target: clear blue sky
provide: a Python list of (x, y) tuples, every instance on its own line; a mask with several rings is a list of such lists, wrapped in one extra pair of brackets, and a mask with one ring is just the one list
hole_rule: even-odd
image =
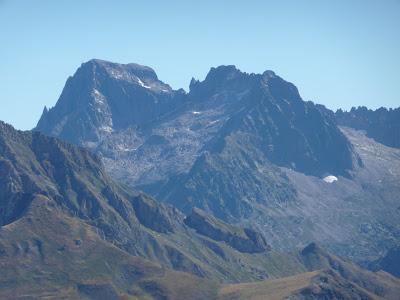
[(50, 107), (55, 104), (68, 76), (72, 75), (81, 63), (92, 58), (99, 58), (123, 63), (134, 62), (150, 66), (155, 69), (160, 79), (168, 83), (174, 88), (187, 88), (191, 77), (203, 80), (210, 67), (225, 64), (234, 64), (243, 71), (257, 73), (269, 69), (295, 84), (299, 89), (303, 99), (321, 103), (332, 109), (363, 105), (373, 108), (381, 106), (392, 107), (400, 106), (400, 0), (359, 0), (327, 1), (323, 0), (261, 1), (186, 1), (39, 1), (0, 0), (0, 119), (10, 123), (21, 130), (34, 127), (45, 105)]

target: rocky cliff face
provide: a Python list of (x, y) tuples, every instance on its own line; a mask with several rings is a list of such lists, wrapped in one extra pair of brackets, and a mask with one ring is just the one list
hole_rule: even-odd
[(336, 119), (338, 124), (360, 130), (365, 130), (368, 136), (381, 143), (387, 146), (392, 147), (400, 148), (400, 108), (392, 109), (380, 108), (376, 110), (371, 110), (364, 107), (360, 107), (356, 108), (354, 107), (348, 112), (339, 109), (335, 114)]

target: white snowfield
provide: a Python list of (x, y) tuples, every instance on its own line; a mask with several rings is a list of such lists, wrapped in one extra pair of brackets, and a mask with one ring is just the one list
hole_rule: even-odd
[(338, 180), (338, 178), (336, 176), (330, 175), (325, 177), (324, 176), (323, 180), (328, 183), (332, 183)]

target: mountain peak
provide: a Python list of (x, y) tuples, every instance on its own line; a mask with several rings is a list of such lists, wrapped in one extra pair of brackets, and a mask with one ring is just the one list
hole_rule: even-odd
[(265, 70), (267, 71), (264, 71), (262, 75), (263, 75), (264, 79), (265, 77), (268, 78), (277, 77), (276, 73), (274, 71), (270, 70)]
[(210, 80), (223, 80), (227, 81), (245, 77), (261, 77), (261, 76), (265, 79), (276, 78), (278, 77), (275, 72), (271, 70), (267, 70), (265, 71), (261, 74), (244, 72), (239, 69), (234, 65), (219, 65), (221, 66), (211, 68), (206, 77), (205, 81)]
[(93, 67), (96, 71), (96, 68), (101, 68), (105, 70), (110, 76), (119, 79), (126, 79), (130, 78), (132, 74), (140, 78), (146, 78), (154, 80), (159, 80), (154, 70), (150, 67), (134, 63), (123, 64), (117, 63), (112, 62), (99, 59), (92, 59), (82, 64), (82, 67), (88, 66)]
[[(55, 106), (48, 111), (44, 110), (36, 129), (49, 135), (61, 137), (70, 142), (78, 144), (83, 143), (94, 146), (101, 140), (115, 130), (121, 129), (142, 124), (156, 118), (179, 105), (184, 100), (183, 91), (175, 91), (167, 84), (159, 80), (155, 72), (152, 68), (134, 63), (120, 64), (98, 59), (92, 59), (82, 64), (77, 70), (73, 76), (68, 79), (61, 95)], [(79, 132), (80, 136), (75, 135)]]
[(239, 70), (233, 65), (222, 65), (217, 67), (212, 67), (208, 73), (203, 81), (192, 80), (190, 84), (190, 92), (193, 94), (201, 94), (205, 93), (207, 94), (212, 93), (218, 90), (228, 90), (237, 91), (249, 88), (256, 77), (260, 75), (246, 73)]
[(212, 78), (222, 76), (233, 76), (237, 74), (242, 73), (239, 69), (237, 69), (235, 65), (221, 65), (217, 67), (212, 67), (207, 75), (208, 78)]

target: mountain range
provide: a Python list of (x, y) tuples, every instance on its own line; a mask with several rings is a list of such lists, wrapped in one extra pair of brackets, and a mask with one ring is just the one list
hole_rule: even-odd
[(399, 263), (400, 235), (400, 178), (399, 109), (369, 110), (363, 107), (333, 112), (325, 107), (302, 99), (296, 86), (268, 70), (261, 74), (245, 73), (231, 65), (212, 68), (203, 81), (191, 79), (189, 91), (175, 90), (159, 79), (152, 68), (135, 64), (120, 64), (94, 59), (83, 64), (67, 82), (55, 106), (45, 110), (33, 131), (19, 131), (0, 120), (0, 298), (9, 299), (371, 299), (397, 299), (400, 294)]
[[(335, 113), (320, 105), (302, 100), (296, 87), (270, 71), (259, 74), (243, 73), (234, 66), (223, 66), (212, 68), (203, 81), (192, 79), (189, 92), (174, 90), (159, 80), (152, 68), (131, 64), (119, 64), (98, 60), (92, 60), (83, 64), (67, 82), (57, 103), (53, 108), (45, 110), (35, 130), (87, 148), (100, 156), (108, 173), (115, 179), (134, 189), (144, 191), (159, 200), (173, 205), (187, 214), (197, 207), (229, 223), (254, 228), (263, 234), (275, 249), (288, 250), (316, 241), (334, 253), (351, 259), (363, 265), (380, 258), (388, 251), (399, 246), (400, 151), (363, 127), (346, 120), (363, 119), (355, 111)], [(371, 125), (382, 136), (395, 136), (396, 109), (381, 118), (365, 116), (374, 124), (378, 118), (387, 127)]]

